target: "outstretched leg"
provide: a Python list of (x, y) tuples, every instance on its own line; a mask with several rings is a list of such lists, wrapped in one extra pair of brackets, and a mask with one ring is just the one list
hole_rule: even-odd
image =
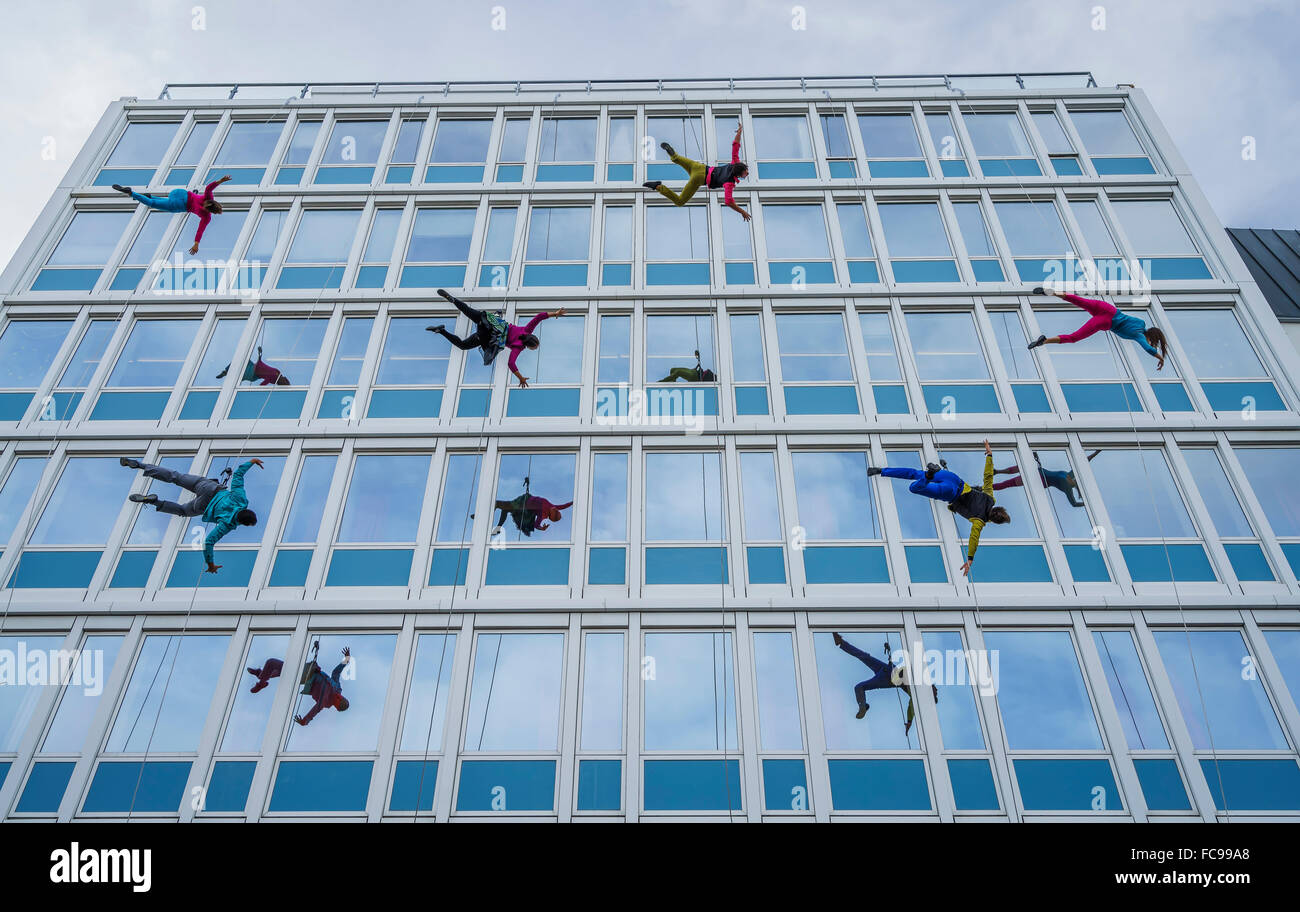
[(671, 160), (687, 172), (688, 178), (685, 185), (680, 193), (674, 192), (664, 184), (660, 183), (656, 189), (662, 195), (678, 206), (683, 206), (689, 201), (704, 182), (707, 172), (707, 167), (703, 164), (686, 158), (674, 153), (670, 153)]
[(992, 486), (994, 490), (1004, 490), (1009, 488), (1023, 486), (1023, 476), (1017, 476), (1002, 482), (997, 482)]

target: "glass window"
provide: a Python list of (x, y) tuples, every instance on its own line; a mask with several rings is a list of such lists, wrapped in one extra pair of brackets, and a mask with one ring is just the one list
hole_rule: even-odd
[(106, 383), (106, 387), (174, 387), (200, 324), (199, 320), (144, 320), (136, 323)]
[[(56, 713), (40, 747), (41, 752), (72, 754), (82, 751), (107, 680), (112, 671), (124, 637), (116, 635), (92, 635), (85, 638), (68, 684), (64, 686)], [(27, 638), (29, 654), (33, 648), (31, 639)], [(4, 729), (4, 724), (0, 722), (0, 730)]]
[(881, 535), (876, 505), (867, 478), (868, 459), (866, 452), (816, 452), (796, 451), (791, 454), (798, 507), (798, 525), (805, 528), (809, 540), (846, 540), (879, 539)]
[(911, 114), (859, 114), (858, 121), (868, 158), (922, 158), (922, 151)]
[(1070, 201), (1071, 212), (1078, 224), (1092, 256), (1119, 256), (1119, 250), (1101, 212), (1098, 204), (1095, 200)]
[[(408, 751), (438, 752), (442, 750), (447, 707), (451, 694), (451, 677), (457, 637), (454, 633), (444, 634), (422, 633), (417, 637), (416, 656), (411, 673), (411, 687), (407, 696), (404, 722), (399, 750)], [(427, 783), (425, 788), (432, 788), (432, 783)]]
[(1270, 651), (1277, 663), (1294, 702), (1300, 703), (1300, 630), (1290, 629), (1267, 629), (1263, 632)]
[(514, 163), (523, 162), (526, 156), (527, 140), (530, 124), (530, 118), (508, 118), (505, 122), (499, 160), (500, 162)]
[(1127, 630), (1100, 630), (1092, 632), (1114, 704), (1120, 717), (1129, 750), (1168, 749), (1169, 745), (1161, 719), (1131, 633)]
[(764, 382), (766, 375), (761, 318), (760, 314), (733, 314), (729, 316), (731, 340), (733, 380), (738, 383), (753, 382)]
[(963, 114), (964, 122), (978, 157), (1032, 157), (1032, 152), (1018, 117), (1015, 113), (980, 112)]
[(1143, 154), (1143, 149), (1125, 115), (1122, 111), (1073, 111), (1070, 116), (1084, 144), (1091, 155), (1114, 155)]
[[(548, 541), (565, 541), (571, 537), (570, 514), (565, 504), (573, 504), (576, 458), (573, 454), (553, 453), (515, 453), (500, 455), (496, 492), (497, 512), (502, 510), (502, 506), (524, 494), (526, 478), (530, 496), (543, 498), (563, 510), (559, 521), (552, 521), (544, 516), (537, 516), (535, 532), (545, 532), (544, 538)], [(525, 537), (516, 520), (506, 525), (508, 541), (521, 542)]]
[(44, 470), (47, 459), (30, 457), (15, 459), (0, 491), (0, 543), (7, 542), (17, 527), (18, 522), (33, 494)]
[(263, 265), (271, 263), (280, 235), (288, 217), (288, 210), (264, 210), (261, 214), (256, 228), (245, 253), (245, 260)]
[(156, 168), (160, 163), (179, 127), (179, 122), (130, 122), (106, 162), (106, 167), (141, 165), (151, 165)]
[(229, 166), (252, 166), (265, 165), (269, 162), (284, 126), (283, 122), (260, 123), (256, 122), (234, 122), (230, 127), (214, 160), (213, 167), (218, 168)]
[(115, 324), (108, 320), (96, 320), (89, 323), (58, 383), (58, 389), (84, 389), (89, 383), (102, 360), (108, 344), (115, 330)]
[[(1061, 450), (1035, 451), (1035, 468), (1029, 470), (1029, 479), (1036, 473), (1051, 506), (1061, 537), (1069, 539), (1090, 539), (1093, 535), (1094, 523), (1084, 502), (1068, 452)], [(995, 482), (994, 488), (1001, 491), (1000, 485), (1013, 487), (1025, 484), (1025, 473), (1017, 466), (997, 470), (1000, 476), (1012, 475)], [(1087, 455), (1090, 462), (1100, 451), (1093, 450)]]
[(595, 160), (597, 118), (546, 118), (542, 121), (540, 149), (540, 160), (544, 162), (591, 162)]
[[(927, 663), (932, 655), (941, 656), (943, 672), (936, 683), (939, 692), (937, 708), (944, 750), (981, 750), (986, 747), (975, 697), (974, 685), (988, 691), (993, 687), (992, 664), (978, 653), (969, 653), (965, 650), (962, 634), (957, 631), (927, 631), (922, 636), (922, 644), (927, 653)], [(968, 655), (980, 667), (972, 669), (967, 659)]]
[(78, 211), (73, 217), (47, 262), (46, 266), (104, 266), (133, 217), (131, 211)]
[(391, 163), (410, 164), (415, 162), (422, 132), (425, 123), (425, 119), (405, 119), (401, 122), (391, 158)]
[(122, 262), (122, 266), (147, 266), (151, 264), (172, 217), (172, 213), (150, 212), (147, 216)]
[[(702, 123), (700, 117), (662, 116), (648, 116), (647, 121), (647, 131), (651, 141), (649, 145), (655, 161), (667, 161), (667, 156), (659, 146), (663, 142), (668, 142), (678, 154), (695, 161), (706, 161), (702, 141)], [(720, 142), (718, 148), (719, 157), (730, 151), (730, 136), (728, 136), (725, 145)]]
[[(288, 635), (258, 635), (251, 639), (245, 659), (244, 667), (253, 679), (242, 678), (236, 692), (219, 749), (221, 752), (260, 753), (271, 714), (272, 704), (280, 686), (285, 686), (285, 679), (293, 677), (291, 672), (285, 675), (283, 666), (290, 639)], [(280, 663), (279, 674), (269, 677), (276, 671), (276, 662)], [(296, 686), (291, 680), (287, 686)]]
[(790, 314), (776, 314), (777, 336), (783, 380), (787, 382), (853, 380), (853, 373), (848, 353), (843, 317), (839, 314)]
[(604, 224), (603, 259), (607, 261), (630, 261), (633, 257), (633, 243), (632, 239), (633, 221), (633, 208), (629, 206), (612, 206), (605, 209)]
[(264, 320), (258, 345), (262, 350), (262, 357), (278, 371), (282, 380), (288, 380), (295, 385), (304, 386), (310, 383), (328, 324), (328, 319), (276, 319)]
[(1073, 154), (1074, 150), (1055, 113), (1049, 111), (1032, 113), (1031, 117), (1043, 140), (1049, 154)]
[(1246, 674), (1242, 671), (1255, 662), (1238, 630), (1170, 630), (1153, 630), (1153, 635), (1196, 750), (1288, 750), (1288, 745), (1258, 674)]
[[(143, 506), (138, 509), (128, 540), (128, 545), (161, 545), (171, 523), (171, 516)], [(190, 471), (193, 460), (190, 455), (162, 457), (156, 460), (158, 464), (174, 471), (186, 473)], [(163, 482), (146, 479), (146, 490), (170, 499), (165, 490)]]
[(309, 455), (303, 459), (293, 499), (281, 536), (282, 541), (288, 543), (314, 543), (318, 537), (325, 506), (334, 472), (337, 455)]
[(583, 695), (580, 751), (618, 751), (622, 749), (623, 731), (624, 635), (620, 633), (590, 632), (584, 635)]
[(1163, 452), (1157, 448), (1103, 450), (1093, 461), (1093, 473), (1099, 486), (1116, 535), (1121, 538), (1195, 537), (1197, 533), (1171, 474)]
[(1198, 251), (1185, 226), (1179, 217), (1171, 201), (1167, 200), (1112, 200), (1111, 204), (1135, 253), (1140, 257), (1151, 256), (1197, 255)]
[[(964, 159), (963, 151), (952, 122), (950, 114), (944, 112), (940, 113), (927, 113), (924, 118), (939, 160), (955, 160), (960, 161)], [(966, 176), (964, 169), (960, 175), (952, 176)]]
[(375, 379), (376, 385), (438, 386), (444, 384), (449, 360), (449, 350), (445, 347), (431, 346), (423, 328), (430, 322), (428, 317), (390, 317)]
[(766, 236), (767, 254), (770, 259), (830, 259), (830, 250), (827, 237), (825, 220), (821, 205), (782, 205), (764, 206), (763, 215)]
[(407, 262), (464, 262), (468, 257), (477, 210), (470, 208), (451, 209), (421, 209), (417, 211), (405, 258)]
[(751, 541), (781, 541), (784, 537), (781, 524), (774, 453), (755, 451), (743, 451), (740, 455), (742, 482), (743, 507), (745, 538)]
[(969, 257), (996, 257), (997, 253), (987, 229), (981, 206), (979, 202), (954, 202), (953, 207)]
[(1215, 450), (1207, 448), (1184, 448), (1182, 453), (1219, 536), (1225, 538), (1252, 538), (1255, 534), (1240, 504)]
[(855, 203), (838, 203), (836, 207), (846, 257), (850, 259), (860, 259), (873, 258), (874, 254), (867, 222), (866, 211), (863, 204)]
[[(25, 731), (44, 692), (45, 684), (30, 681), (25, 673), (26, 669), (17, 670), (11, 665), (6, 675), (5, 686), (0, 687), (0, 752), (4, 753), (17, 751)], [(34, 637), (24, 636), (0, 636), (0, 651), (8, 657), (41, 653), (47, 656), (59, 650), (64, 638), (60, 636)]]
[[(714, 127), (715, 158), (721, 161), (729, 162), (731, 158), (732, 143), (739, 123), (739, 116), (733, 114), (729, 115), (720, 113), (715, 110), (713, 119)], [(741, 161), (746, 160), (744, 136), (742, 136), (740, 156)]]
[(10, 320), (0, 335), (0, 388), (13, 389), (34, 389), (38, 387), (56, 356), (72, 325), (72, 321)]
[(986, 360), (980, 345), (972, 313), (927, 313), (912, 312), (905, 315), (917, 371), (921, 380), (956, 380), (986, 379), (990, 376)]
[[(818, 632), (813, 635), (823, 722), (827, 749), (832, 751), (904, 750), (917, 747), (911, 736), (916, 734), (915, 727), (905, 734), (906, 696), (896, 688), (875, 689), (865, 692), (869, 709), (864, 719), (855, 718), (858, 711), (855, 685), (875, 677), (875, 670), (856, 657), (836, 647), (831, 632)], [(842, 631), (844, 643), (867, 654), (875, 660), (895, 664), (890, 649), (903, 641), (898, 631)]]
[(326, 383), (331, 386), (346, 385), (354, 385), (358, 383), (374, 321), (372, 317), (347, 317), (344, 321), (329, 374)]
[(402, 216), (402, 209), (380, 209), (375, 212), (373, 221), (363, 256), (363, 262), (387, 264), (391, 259), (394, 249), (398, 227)]
[(1038, 380), (1039, 376), (1037, 365), (1027, 347), (1028, 342), (1019, 313), (1013, 310), (987, 312), (1009, 380)]
[[(297, 752), (328, 752), (333, 751), (374, 752), (377, 748), (396, 641), (395, 634), (333, 634), (312, 636), (312, 642), (320, 644), (316, 660), (321, 673), (332, 678), (337, 670), (342, 691), (350, 706), (347, 712), (339, 712), (326, 707), (307, 726), (291, 724), (285, 750)], [(293, 715), (306, 716), (315, 706), (311, 695), (296, 694)], [(351, 660), (340, 667), (343, 647), (350, 649)]]
[(234, 353), (245, 326), (245, 319), (217, 319), (210, 336), (202, 359), (197, 369), (191, 385), (194, 388), (215, 388), (221, 386), (221, 380), (229, 370)]
[(188, 635), (152, 635), (145, 637), (105, 748), (108, 753), (183, 753), (196, 752), (228, 646), (228, 636)]
[(1008, 744), (1011, 750), (1099, 750), (1103, 746), (1084, 679), (1080, 669), (1070, 633), (1065, 631), (986, 631), (983, 636), (986, 647), (999, 657), (997, 699)]
[(512, 258), (512, 250), (517, 212), (517, 207), (495, 207), (490, 209), (488, 226), (484, 242), (483, 261), (509, 263)]
[(893, 332), (889, 314), (885, 312), (861, 312), (859, 319), (866, 351), (868, 373), (872, 380), (903, 380), (897, 355)]
[(671, 372), (676, 368), (694, 369), (697, 358), (704, 369), (716, 370), (712, 317), (705, 315), (651, 315), (646, 317), (646, 375), (648, 382), (675, 382), (676, 376)]
[[(466, 751), (555, 751), (558, 747), (563, 675), (564, 634), (558, 633), (517, 633), (495, 634), (479, 633), (477, 640), (464, 742)], [(526, 682), (527, 687), (511, 686), (516, 682)]]
[(635, 117), (611, 117), (609, 123), (609, 133), (607, 151), (607, 160), (611, 162), (630, 162), (635, 160)]
[(371, 121), (341, 121), (334, 124), (322, 157), (322, 165), (375, 165), (389, 124), (387, 119)]
[(914, 203), (890, 203), (879, 206), (880, 217), (891, 257), (952, 257), (952, 252), (937, 204), (932, 202)]
[(283, 165), (306, 165), (310, 159), (311, 153), (320, 130), (321, 121), (299, 121), (295, 128), (294, 133), (284, 157)]
[(1013, 256), (1064, 257), (1073, 251), (1073, 247), (1066, 233), (1059, 214), (1054, 203), (1049, 201), (995, 201), (994, 207)]
[(436, 540), (440, 542), (460, 542), (468, 540), (472, 534), (470, 516), (473, 511), (480, 468), (481, 454), (455, 453), (449, 456), (442, 492), (442, 501), (439, 513)]
[(480, 163), (486, 161), (493, 120), (487, 119), (476, 120), (439, 120), (437, 126), (431, 152), (430, 161), (434, 163)]
[(753, 633), (760, 740), (760, 749), (766, 751), (799, 751), (803, 749), (798, 686), (792, 633), (783, 631)]
[(845, 118), (842, 114), (820, 114), (820, 120), (828, 158), (854, 158), (854, 156)]
[[(752, 119), (755, 133), (755, 145), (760, 159), (766, 161), (807, 161), (812, 159), (812, 146), (806, 117), (802, 115), (757, 116)], [(724, 147), (720, 146), (719, 152), (729, 151), (730, 142)]]
[(627, 509), (628, 493), (628, 453), (593, 453), (592, 504), (599, 504), (600, 508), (591, 511), (591, 540), (596, 541), (626, 541), (628, 537)]
[(360, 220), (361, 210), (308, 210), (304, 211), (286, 259), (287, 263), (343, 263), (348, 259)]
[(1167, 313), (1180, 341), (1198, 375), (1203, 378), (1265, 377), (1269, 375), (1231, 309), (1215, 310), (1172, 310)]
[(560, 260), (587, 260), (589, 250), (590, 228), (592, 211), (590, 207), (538, 207), (531, 210), (526, 256), (529, 261)]
[(630, 345), (631, 317), (626, 315), (608, 315), (600, 317), (597, 382), (605, 383), (630, 382)]
[(648, 751), (737, 751), (736, 718), (732, 643), (730, 633), (700, 632), (696, 633), (648, 633), (644, 635), (645, 655), (643, 661), (644, 749)]
[(721, 456), (717, 453), (664, 453), (650, 452), (645, 455), (645, 538), (650, 541), (720, 541), (723, 537), (721, 512), (723, 507), (720, 484)]
[(414, 542), (427, 480), (430, 458), (427, 454), (394, 455), (365, 454), (356, 456), (338, 534), (338, 542)]
[(696, 260), (707, 259), (709, 255), (709, 239), (706, 210), (702, 205), (680, 207), (672, 206), (647, 206), (646, 211), (646, 258), (653, 261), (672, 260)]
[(1275, 535), (1288, 537), (1300, 535), (1300, 497), (1291, 481), (1300, 470), (1300, 449), (1284, 448), (1263, 448), (1236, 446), (1234, 451)]

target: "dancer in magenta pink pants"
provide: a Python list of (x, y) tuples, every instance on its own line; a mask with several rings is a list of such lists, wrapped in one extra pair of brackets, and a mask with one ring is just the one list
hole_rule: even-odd
[(1167, 355), (1167, 339), (1160, 329), (1153, 327), (1148, 328), (1143, 320), (1122, 312), (1114, 305), (1105, 301), (1087, 298), (1037, 287), (1033, 290), (1033, 294), (1051, 294), (1070, 302), (1088, 312), (1090, 317), (1081, 327), (1073, 332), (1051, 337), (1041, 335), (1027, 347), (1032, 349), (1044, 344), (1072, 344), (1087, 338), (1101, 331), (1108, 330), (1123, 338), (1136, 342), (1158, 361), (1158, 370), (1162, 369)]

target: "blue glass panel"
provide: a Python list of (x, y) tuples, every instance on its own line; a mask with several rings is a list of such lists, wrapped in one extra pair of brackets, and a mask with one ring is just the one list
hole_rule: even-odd
[(182, 406), (179, 416), (179, 420), (209, 420), (211, 416), (219, 395), (218, 391), (211, 391), (201, 390), (188, 393)]
[(1013, 384), (1012, 389), (1018, 411), (1022, 413), (1046, 413), (1052, 411), (1045, 389), (1041, 384)]
[(646, 547), (645, 552), (645, 584), (719, 584), (728, 581), (725, 549), (720, 547)]
[(786, 180), (793, 179), (813, 179), (817, 177), (815, 163), (807, 161), (798, 161), (794, 162), (758, 162), (758, 178), (763, 179)]
[(589, 550), (588, 585), (624, 585), (626, 581), (626, 549), (619, 547), (594, 547)]
[[(1098, 276), (1107, 281), (1124, 281), (1130, 278), (1126, 263), (1122, 259), (1114, 258), (1100, 258), (1093, 260)], [(1076, 264), (1076, 277), (1082, 278), (1082, 264)]]
[(765, 415), (770, 414), (766, 387), (739, 387), (735, 389), (736, 409), (738, 415)]
[(491, 396), (491, 389), (462, 389), (458, 397), (456, 417), (484, 417), (488, 413)]
[(756, 284), (754, 267), (752, 263), (725, 263), (724, 267), (725, 283), (729, 285), (746, 286)]
[(3, 786), (5, 780), (8, 772), (11, 766), (11, 762), (0, 762), (0, 786)]
[(970, 177), (969, 170), (964, 160), (954, 159), (940, 159), (941, 171), (944, 177)]
[(895, 283), (960, 282), (959, 272), (954, 260), (892, 260), (891, 265)]
[(851, 386), (785, 386), (784, 391), (786, 414), (797, 415), (860, 414), (856, 388)]
[(1059, 271), (1063, 266), (1063, 259), (1021, 259), (1017, 258), (1014, 262), (1020, 281), (1027, 284), (1038, 284), (1046, 280), (1053, 280), (1058, 277)]
[(144, 763), (137, 761), (100, 762), (82, 808), (85, 813), (108, 812), (162, 812), (173, 813), (178, 812), (191, 766), (190, 761), (151, 761)]
[(808, 810), (810, 803), (807, 798), (807, 786), (805, 765), (803, 759), (763, 759), (762, 764), (765, 809), (771, 811)]
[(644, 807), (646, 811), (676, 811), (743, 810), (743, 801), (738, 760), (720, 758), (692, 760), (645, 760), (643, 766)]
[(833, 806), (835, 810), (929, 810), (931, 806), (923, 760), (916, 759), (830, 759), (829, 766)]
[(905, 387), (898, 385), (888, 385), (879, 384), (871, 386), (877, 414), (910, 414), (910, 408)]
[(605, 264), (602, 268), (601, 284), (608, 286), (631, 286), (631, 264)]
[[(1300, 768), (1294, 758), (1262, 759), (1218, 759), (1207, 758), (1199, 761), (1218, 810), (1300, 810)], [(1224, 802), (1225, 790), (1227, 794), (1227, 808)]]
[(373, 761), (282, 761), (278, 768), (269, 807), (270, 811), (306, 812), (315, 811), (361, 811), (365, 809), (372, 771)]
[(461, 585), (465, 584), (469, 554), (468, 549), (435, 549), (432, 555), (428, 585), (433, 586), (442, 586)]
[(269, 587), (301, 587), (305, 585), (313, 554), (313, 550), (297, 550), (283, 549), (278, 551), (268, 583)]
[(1024, 810), (1094, 810), (1094, 801), (1105, 803), (1098, 810), (1123, 810), (1123, 804), (1114, 780), (1109, 760), (1098, 758), (1094, 759), (1018, 759), (1013, 761)]
[(398, 287), (407, 288), (464, 287), (466, 266), (462, 265), (445, 265), (443, 266), (406, 266), (402, 271)]
[(510, 165), (498, 165), (496, 172), (496, 181), (502, 183), (513, 183), (522, 181), (523, 173), (523, 165), (517, 164)]
[(1139, 396), (1131, 383), (1070, 383), (1061, 385), (1069, 410), (1073, 412), (1142, 412), (1143, 408)]
[(526, 264), (524, 270), (523, 285), (537, 287), (570, 286), (585, 286), (587, 282), (587, 264)]
[(1240, 581), (1274, 581), (1275, 577), (1260, 545), (1255, 543), (1225, 543), (1224, 547), (1237, 577)]
[(1182, 383), (1153, 383), (1152, 387), (1160, 407), (1163, 411), (1172, 412), (1194, 411), (1195, 409)]
[(911, 583), (946, 583), (948, 579), (940, 546), (929, 546), (909, 545), (904, 548)]
[(529, 586), (548, 585), (568, 585), (569, 548), (509, 548), (489, 551), (486, 576), (486, 585), (525, 585)]
[(156, 169), (152, 168), (134, 169), (103, 169), (99, 173), (91, 186), (110, 186), (115, 183), (145, 187), (149, 186)]
[(874, 583), (888, 583), (890, 579), (885, 549), (879, 546), (841, 547), (825, 546), (808, 546), (802, 551), (807, 582), (811, 584)]
[[(372, 392), (366, 415), (371, 418), (436, 418), (440, 414), (443, 391), (439, 389), (413, 389), (391, 390), (378, 389)], [(483, 394), (485, 398), (490, 397), (490, 390), (463, 390), (461, 394), (461, 405), (463, 410), (467, 394)], [(480, 409), (479, 414), (486, 408), (485, 403)]]
[[(58, 809), (75, 766), (75, 762), (38, 762), (33, 767), (16, 808), (17, 813), (56, 813)], [(0, 785), (4, 776), (0, 775)]]
[(1172, 758), (1133, 759), (1136, 771), (1148, 809), (1155, 811), (1168, 811), (1191, 810), (1191, 806), (1179, 773), (1176, 761)]
[[(769, 263), (769, 282), (773, 285), (790, 285), (800, 280), (805, 284), (834, 284), (836, 280), (833, 264), (828, 261), (811, 261), (798, 263), (789, 262)], [(802, 275), (796, 275), (796, 269), (802, 269)]]
[(751, 546), (746, 549), (747, 556), (748, 578), (749, 583), (757, 585), (764, 584), (785, 584), (786, 578), (783, 548), (779, 546)]
[(10, 579), (9, 586), (13, 588), (86, 588), (89, 584), (103, 552), (96, 551), (62, 552), (54, 551), (27, 551), (22, 554)]
[(243, 812), (246, 806), (249, 792), (257, 766), (256, 761), (218, 761), (214, 766), (204, 798), (202, 810), (213, 812)]
[[(169, 587), (190, 589), (197, 585), (203, 588), (226, 587), (244, 587), (248, 585), (257, 554), (256, 550), (224, 550), (218, 545), (214, 550), (215, 561), (222, 569), (214, 575), (206, 572), (202, 550), (186, 550), (178, 552), (165, 585)], [(237, 531), (231, 535), (237, 536)]]
[(577, 388), (512, 388), (508, 395), (506, 411), (506, 417), (565, 417), (578, 416), (581, 390)]
[(261, 184), (266, 168), (234, 168), (229, 170), (219, 169), (210, 170), (204, 183), (213, 182), (228, 173), (231, 177), (230, 185), (256, 185)]
[(940, 414), (945, 411), (945, 407), (951, 405), (958, 414), (977, 413), (993, 413), (1002, 411), (995, 388), (992, 384), (961, 385), (957, 384), (926, 384), (922, 387), (927, 409), (931, 414)]
[(483, 165), (431, 165), (426, 170), (425, 183), (481, 183), (483, 179), (484, 169)]
[(855, 162), (846, 160), (829, 161), (829, 170), (831, 178), (856, 178), (857, 174)]
[(488, 287), (503, 288), (507, 286), (509, 277), (509, 264), (491, 264), (481, 266), (478, 282), (479, 287)]
[(407, 586), (414, 551), (402, 549), (382, 550), (354, 550), (336, 549), (333, 554), (327, 574), (325, 586)]
[(1172, 565), (1173, 577), (1178, 581), (1199, 581), (1212, 582), (1217, 579), (1208, 558), (1201, 544), (1172, 544), (1165, 546), (1158, 544), (1123, 544), (1120, 548), (1134, 582), (1170, 582), (1170, 569)]
[(949, 775), (952, 784), (956, 810), (999, 810), (999, 804), (989, 761), (984, 758), (950, 758), (947, 762)]
[(387, 170), (385, 180), (385, 184), (407, 184), (411, 183), (414, 172), (414, 167), (407, 165), (392, 165)]
[(1079, 176), (1083, 174), (1080, 162), (1074, 157), (1055, 157), (1051, 159), (1051, 163), (1057, 176)]
[(147, 270), (143, 268), (124, 267), (118, 270), (109, 287), (109, 291), (131, 291), (136, 289)]
[(1182, 280), (1211, 279), (1212, 275), (1204, 260), (1199, 257), (1182, 257), (1178, 258), (1155, 258), (1142, 261), (1144, 269), (1151, 280)]
[(78, 408), (83, 397), (83, 392), (55, 392), (51, 394), (54, 407), (54, 413), (61, 420), (69, 420)]
[[(1285, 410), (1286, 406), (1273, 384), (1267, 381), (1252, 382), (1202, 382), (1201, 387), (1214, 411), (1241, 411), (1251, 404), (1257, 410), (1271, 411), (1276, 410)], [(1254, 400), (1252, 404), (1247, 397)]]
[(371, 184), (374, 176), (374, 167), (339, 166), (323, 166), (318, 169), (313, 184)]
[(85, 268), (81, 269), (42, 269), (31, 287), (31, 291), (89, 291), (93, 289), (102, 271), (100, 268)]
[(374, 265), (370, 266), (360, 266), (354, 284), (355, 288), (364, 289), (383, 288), (385, 284), (389, 267), (385, 265)]
[(971, 262), (976, 282), (1001, 282), (1005, 280), (1005, 276), (999, 261), (995, 260), (978, 259)]
[(1300, 543), (1283, 543), (1281, 547), (1294, 575), (1300, 578)]
[(620, 416), (626, 416), (628, 412), (628, 405), (629, 389), (625, 386), (621, 388), (615, 387), (598, 387), (595, 402), (595, 411), (598, 418), (605, 419)]
[(1090, 160), (1099, 176), (1133, 174), (1156, 174), (1156, 169), (1147, 157), (1112, 157), (1108, 158), (1094, 157)]
[(0, 421), (20, 421), (24, 415), (33, 398), (33, 393), (2, 393), (0, 397)]
[(1041, 176), (1041, 171), (1037, 162), (1032, 159), (988, 159), (980, 158), (980, 164), (985, 177), (1004, 176)]
[(229, 419), (296, 419), (300, 417), (306, 398), (306, 390), (261, 389), (236, 392), (228, 415)]
[(590, 182), (594, 180), (594, 165), (570, 164), (566, 165), (554, 164), (542, 164), (538, 166), (536, 181), (541, 182)]
[(873, 261), (848, 261), (849, 280), (851, 284), (879, 284), (881, 280), (877, 263)]
[(611, 164), (607, 166), (607, 182), (633, 181), (634, 177), (634, 166), (630, 164)]
[(657, 180), (675, 182), (684, 180), (685, 174), (682, 168), (675, 164), (662, 162), (656, 163), (647, 163), (646, 170), (647, 180)]
[(157, 551), (127, 551), (122, 553), (108, 588), (142, 588), (146, 585), (157, 555)]
[(1063, 546), (1070, 572), (1075, 582), (1110, 582), (1110, 577), (1102, 551), (1085, 544), (1071, 544)]
[[(981, 545), (971, 571), (972, 577), (983, 583), (1038, 582), (1052, 582), (1052, 577), (1045, 553), (1041, 545), (1007, 545), (990, 543)], [(965, 561), (965, 543), (962, 542), (961, 558)]]
[(438, 760), (418, 761), (399, 761), (396, 765), (389, 805), (390, 811), (432, 811), (438, 766)]
[(533, 761), (467, 761), (462, 761), (456, 806), (456, 811), (552, 811), (554, 807), (555, 777), (556, 764), (555, 760)]
[(283, 267), (275, 285), (276, 289), (305, 289), (310, 290), (339, 289), (344, 269), (340, 266), (307, 266), (305, 267)]
[[(355, 403), (356, 391), (352, 389), (328, 389), (323, 392), (321, 401), (318, 407), (317, 417), (324, 419), (346, 419), (349, 413), (355, 414)], [(378, 393), (372, 393), (372, 406), (374, 397)]]
[(577, 796), (577, 811), (619, 811), (622, 806), (622, 793), (621, 760), (580, 760), (579, 765), (579, 774)]
[(274, 183), (277, 185), (296, 185), (301, 183), (305, 170), (303, 167), (283, 167), (278, 170)]
[(708, 263), (651, 263), (646, 265), (646, 285), (708, 285), (710, 281), (710, 268)]
[(868, 162), (869, 173), (872, 178), (902, 178), (929, 177), (929, 172), (926, 163), (922, 160), (882, 160)]
[(698, 416), (716, 416), (718, 412), (718, 392), (715, 386), (680, 385), (674, 384), (670, 387), (650, 387), (646, 392), (645, 414), (649, 416), (662, 417), (691, 415)]

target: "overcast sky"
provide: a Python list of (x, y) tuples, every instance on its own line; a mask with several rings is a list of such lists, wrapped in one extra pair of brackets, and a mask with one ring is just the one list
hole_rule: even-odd
[[(557, 0), (206, 0), (81, 0), (43, 0), (6, 15), (5, 50), (0, 56), (1, 165), (6, 183), (5, 205), (0, 211), (0, 264), (10, 257), (109, 102), (121, 96), (155, 97), (166, 82), (592, 78), (672, 76), (835, 75), (1091, 70), (1099, 84), (1134, 83), (1146, 91), (1220, 217), (1229, 226), (1297, 227), (1300, 107), (1294, 100), (1300, 69), (1300, 9), (1295, 0), (1028, 0), (977, 3), (970, 0), (801, 0), (806, 28), (792, 29), (796, 4), (785, 0), (609, 0), (592, 4)], [(505, 29), (492, 29), (493, 7), (505, 10)], [(1243, 137), (1254, 137), (1255, 159), (1243, 159)]]

